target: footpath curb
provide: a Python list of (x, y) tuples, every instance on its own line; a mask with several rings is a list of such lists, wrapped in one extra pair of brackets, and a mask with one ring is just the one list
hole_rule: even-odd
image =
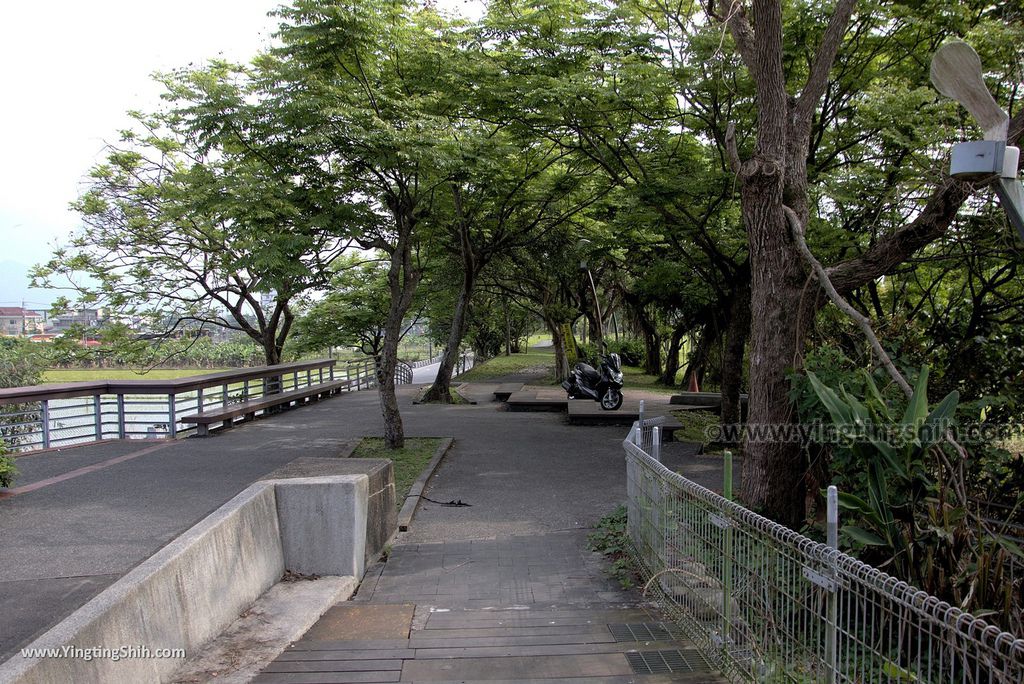
[(402, 532), (407, 531), (421, 500), (421, 496), (425, 487), (435, 472), (443, 458), (454, 444), (454, 439), (449, 437), (444, 439), (437, 449), (434, 455), (412, 486), (398, 515), (398, 531)]

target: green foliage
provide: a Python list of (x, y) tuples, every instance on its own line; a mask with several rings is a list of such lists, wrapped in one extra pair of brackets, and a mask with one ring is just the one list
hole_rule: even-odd
[(611, 340), (606, 340), (609, 353), (618, 353), (623, 365), (635, 367), (643, 367), (646, 353), (643, 342), (637, 339), (627, 338), (619, 341)]
[(624, 505), (620, 505), (610, 513), (599, 520), (595, 527), (595, 531), (588, 536), (588, 549), (604, 554), (612, 562), (607, 572), (612, 578), (618, 581), (625, 590), (635, 586), (638, 578), (638, 572), (629, 555), (628, 536), (626, 531), (627, 519), (627, 510)]
[(954, 390), (930, 408), (927, 395), (928, 367), (921, 369), (911, 398), (900, 401), (887, 400), (869, 374), (862, 373), (863, 394), (854, 395), (842, 384), (833, 389), (810, 371), (807, 380), (830, 419), (830, 443), (834, 453), (845, 454), (832, 462), (834, 468), (859, 470), (859, 475), (842, 474), (848, 488), (840, 491), (841, 535), (847, 546), (864, 560), (935, 595), (982, 614), (993, 611), (996, 621), (1010, 628), (1019, 627), (1023, 605), (1012, 589), (1010, 562), (1024, 560), (1019, 548), (1002, 534), (992, 531), (963, 498), (952, 495), (964, 487), (957, 468), (949, 466), (961, 458), (944, 442), (946, 433), (953, 427), (959, 396)]
[(19, 472), (15, 465), (13, 457), (7, 456), (5, 447), (0, 443), (0, 488), (7, 488), (12, 487), (15, 479)]
[(672, 412), (673, 416), (679, 421), (682, 427), (673, 432), (673, 441), (700, 443), (705, 445), (709, 443), (707, 437), (710, 429), (718, 425), (720, 421), (717, 414), (708, 411), (692, 410), (681, 410)]
[[(46, 361), (40, 353), (40, 346), (18, 338), (0, 338), (0, 388), (28, 386), (39, 384)], [(0, 406), (0, 449), (18, 445), (20, 436), (32, 428), (19, 425), (31, 421), (39, 415), (34, 413), (35, 407), (30, 405), (9, 404)], [(12, 459), (5, 467), (8, 478), (12, 478), (16, 472)]]
[(319, 352), (332, 347), (356, 347), (364, 354), (376, 357), (382, 351), (390, 300), (387, 264), (368, 255), (363, 257), (349, 256), (335, 263), (331, 286), (332, 290), (327, 296), (315, 303), (295, 322), (294, 343), (298, 352)]

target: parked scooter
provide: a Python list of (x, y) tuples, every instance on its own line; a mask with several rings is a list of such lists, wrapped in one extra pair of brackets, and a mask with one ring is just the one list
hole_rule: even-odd
[(600, 355), (600, 371), (585, 363), (577, 363), (568, 380), (563, 382), (562, 386), (567, 392), (569, 399), (589, 399), (599, 402), (604, 410), (616, 410), (621, 407), (623, 400), (622, 390), (623, 384), (623, 377), (620, 358), (617, 353)]

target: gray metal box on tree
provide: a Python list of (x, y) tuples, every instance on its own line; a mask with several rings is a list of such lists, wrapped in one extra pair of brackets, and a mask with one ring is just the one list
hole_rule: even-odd
[(1006, 143), (1001, 141), (984, 140), (963, 142), (953, 145), (951, 156), (950, 176), (962, 179), (975, 179), (1002, 174)]

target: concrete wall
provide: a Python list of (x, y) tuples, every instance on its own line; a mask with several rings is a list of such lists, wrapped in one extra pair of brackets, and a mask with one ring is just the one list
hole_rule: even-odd
[(368, 477), (347, 475), (315, 478), (298, 478), (276, 481), (277, 511), (286, 568), (299, 573), (362, 577), (365, 567), (368, 491)]
[[(365, 474), (259, 482), (247, 489), (109, 587), (26, 648), (45, 649), (144, 646), (148, 648), (183, 648), (191, 654), (226, 628), (260, 596), (280, 580), (285, 568), (308, 574), (340, 574), (361, 577), (365, 551), (368, 478)], [(164, 682), (184, 659), (131, 658), (127, 659), (22, 658), (20, 654), (0, 665), (0, 683), (105, 682)]]
[(397, 529), (397, 512), (393, 464), (389, 459), (377, 459), (338, 457), (307, 457), (299, 458), (265, 476), (263, 480), (276, 480), (341, 475), (364, 474), (369, 478), (365, 556), (365, 564), (369, 566), (376, 561)]

